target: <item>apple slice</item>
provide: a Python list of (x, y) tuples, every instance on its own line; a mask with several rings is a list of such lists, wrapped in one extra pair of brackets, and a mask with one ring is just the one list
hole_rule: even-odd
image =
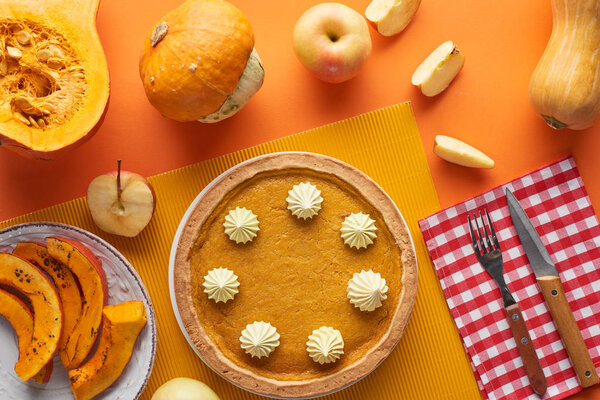
[(495, 166), (495, 162), (485, 154), (479, 150), (455, 138), (443, 135), (437, 135), (435, 138), (433, 152), (441, 158), (452, 163), (467, 167), (480, 168), (492, 168)]
[(366, 18), (377, 30), (381, 34), (385, 36), (391, 36), (399, 33), (404, 30), (412, 19), (419, 7), (421, 0), (373, 0), (367, 7), (365, 13)]
[[(33, 313), (23, 301), (13, 294), (0, 288), (0, 314), (6, 318), (15, 331), (18, 341), (19, 358), (16, 364), (21, 364), (25, 363), (25, 355), (30, 349), (34, 328), (34, 324)], [(43, 384), (49, 381), (53, 368), (53, 362), (51, 359), (38, 373), (31, 378), (38, 383)]]
[(131, 301), (104, 307), (102, 321), (102, 331), (97, 350), (89, 360), (78, 368), (69, 371), (69, 379), (73, 394), (76, 400), (87, 400), (91, 399), (111, 386), (121, 374), (130, 360), (138, 335), (146, 324), (146, 317), (144, 305), (141, 301)]
[(81, 315), (69, 336), (65, 347), (60, 352), (61, 359), (67, 369), (75, 368), (81, 365), (92, 349), (97, 337), (102, 317), (102, 310), (107, 301), (108, 292), (105, 275), (99, 259), (84, 245), (74, 240), (57, 237), (50, 237), (46, 239), (48, 252), (51, 256), (66, 265), (80, 283), (82, 295), (82, 310)]
[(119, 159), (117, 171), (101, 175), (92, 180), (88, 188), (87, 201), (92, 217), (97, 226), (105, 232), (128, 237), (135, 237), (147, 226), (153, 215), (155, 207), (155, 197), (154, 192), (150, 184), (145, 178), (138, 174), (126, 171), (121, 171), (121, 163)]
[(452, 41), (447, 41), (442, 44), (427, 57), (418, 67), (415, 71), (412, 77), (412, 84), (420, 88), (422, 93), (427, 96), (434, 96), (440, 93), (446, 89), (464, 65), (465, 56)]
[[(27, 261), (7, 253), (0, 253), (0, 284), (7, 286), (26, 297), (33, 309), (33, 334), (24, 354), (19, 354), (19, 360), (15, 366), (15, 373), (24, 381), (28, 381), (41, 371), (50, 361), (57, 350), (61, 335), (63, 314), (59, 297), (54, 286), (46, 275), (39, 269)], [(6, 307), (4, 303), (0, 303), (0, 308)]]
[[(52, 280), (56, 288), (63, 307), (63, 325), (59, 347), (59, 354), (64, 357), (67, 343), (76, 323), (80, 318), (82, 310), (82, 300), (80, 290), (73, 274), (66, 265), (58, 261), (49, 255), (45, 244), (31, 241), (21, 241), (11, 253), (34, 264), (46, 273)], [(62, 359), (63, 365), (68, 365), (68, 360)]]

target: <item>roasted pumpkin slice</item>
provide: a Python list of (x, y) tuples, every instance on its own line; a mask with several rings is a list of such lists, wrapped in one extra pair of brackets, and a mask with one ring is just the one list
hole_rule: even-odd
[(109, 95), (109, 81), (107, 65), (95, 26), (96, 12), (100, 0), (0, 0), (0, 94), (0, 145), (28, 157), (43, 159), (53, 159), (61, 153), (91, 137), (103, 118)]
[[(78, 285), (74, 276), (67, 266), (49, 255), (45, 244), (29, 241), (23, 241), (18, 244), (12, 254), (22, 258), (32, 263), (41, 269), (52, 279), (57, 290), (63, 307), (63, 326), (59, 348), (59, 353), (61, 357), (65, 355), (66, 345), (69, 337), (81, 315), (82, 305), (81, 294)], [(69, 364), (69, 360), (60, 359), (65, 366)]]
[[(15, 295), (0, 288), (0, 314), (6, 318), (13, 328), (17, 336), (19, 356), (17, 363), (24, 363), (24, 358), (29, 349), (33, 335), (33, 314), (27, 305)], [(38, 383), (43, 384), (49, 381), (53, 368), (53, 361), (51, 360), (31, 379)]]
[(33, 331), (30, 342), (24, 349), (24, 353), (19, 355), (19, 360), (15, 366), (15, 372), (22, 380), (26, 381), (32, 378), (42, 370), (50, 361), (57, 350), (62, 328), (62, 312), (60, 300), (55, 288), (47, 276), (39, 269), (27, 261), (7, 253), (0, 253), (0, 284), (10, 287), (24, 295), (31, 304), (33, 311)]
[(54, 258), (66, 265), (79, 281), (82, 294), (82, 304), (81, 315), (67, 339), (65, 348), (60, 350), (60, 357), (66, 369), (77, 368), (89, 354), (97, 338), (102, 317), (102, 309), (107, 300), (107, 293), (106, 278), (99, 259), (84, 245), (74, 240), (56, 237), (47, 237), (47, 252)]
[(98, 347), (93, 356), (79, 368), (69, 371), (70, 384), (76, 400), (86, 400), (91, 399), (112, 385), (124, 370), (132, 355), (135, 343), (140, 332), (147, 322), (143, 303), (139, 301), (130, 301), (124, 303), (104, 307), (103, 314), (103, 325)]

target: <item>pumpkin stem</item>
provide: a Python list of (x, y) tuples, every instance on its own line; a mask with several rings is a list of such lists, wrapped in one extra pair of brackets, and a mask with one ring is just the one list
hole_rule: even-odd
[(558, 130), (561, 129), (566, 128), (568, 125), (562, 122), (551, 116), (541, 115), (541, 116), (548, 125), (554, 129)]

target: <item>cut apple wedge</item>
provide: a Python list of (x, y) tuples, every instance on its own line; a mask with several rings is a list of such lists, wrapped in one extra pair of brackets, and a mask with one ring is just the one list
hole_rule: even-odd
[[(24, 354), (19, 354), (19, 359), (15, 366), (15, 372), (23, 381), (27, 381), (37, 375), (50, 361), (57, 350), (62, 328), (62, 312), (60, 300), (54, 286), (46, 275), (34, 265), (27, 261), (7, 253), (0, 253), (0, 284), (13, 289), (24, 296), (31, 305), (33, 313), (33, 333)], [(5, 303), (0, 303), (0, 308), (4, 307)]]
[(412, 77), (412, 84), (420, 88), (421, 92), (427, 96), (434, 96), (445, 90), (463, 67), (466, 58), (453, 41), (447, 41), (434, 50), (418, 67), (415, 71)]
[(492, 168), (495, 166), (495, 162), (488, 156), (479, 150), (455, 138), (443, 135), (437, 135), (435, 138), (433, 152), (441, 158), (452, 163), (467, 167), (478, 168)]
[(97, 349), (93, 356), (84, 364), (78, 368), (69, 371), (69, 379), (73, 394), (76, 400), (87, 400), (91, 399), (111, 386), (121, 374), (129, 361), (133, 351), (135, 343), (140, 332), (146, 323), (146, 317), (144, 305), (141, 301), (130, 301), (124, 303), (103, 307), (102, 331)]
[[(20, 257), (32, 263), (41, 269), (52, 279), (57, 291), (63, 307), (63, 325), (60, 343), (59, 344), (59, 354), (65, 354), (66, 345), (76, 323), (80, 319), (82, 308), (82, 300), (80, 291), (74, 275), (66, 265), (58, 261), (49, 255), (45, 244), (29, 241), (21, 241), (13, 251), (13, 255)], [(62, 360), (64, 364), (66, 360)]]
[(365, 13), (366, 18), (377, 30), (381, 34), (385, 36), (391, 36), (399, 33), (404, 30), (412, 19), (419, 7), (421, 0), (373, 0), (367, 7)]
[[(19, 358), (16, 364), (24, 364), (26, 352), (30, 351), (34, 328), (34, 324), (33, 313), (29, 308), (21, 299), (5, 290), (0, 289), (0, 314), (6, 318), (15, 331), (17, 337), (18, 343)], [(51, 359), (37, 374), (30, 378), (38, 383), (43, 384), (49, 381), (53, 368), (53, 361)]]
[(59, 352), (61, 360), (67, 369), (75, 368), (81, 365), (92, 349), (98, 335), (102, 316), (102, 310), (107, 300), (107, 287), (105, 275), (99, 259), (84, 245), (74, 240), (57, 237), (50, 237), (46, 239), (48, 252), (51, 256), (66, 265), (69, 270), (74, 274), (80, 284), (82, 296), (82, 308), (81, 315), (69, 336), (65, 347)]

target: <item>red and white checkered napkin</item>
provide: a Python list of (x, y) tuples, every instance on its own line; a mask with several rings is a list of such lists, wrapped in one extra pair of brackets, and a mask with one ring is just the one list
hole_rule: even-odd
[(447, 303), (463, 341), (484, 399), (539, 399), (531, 388), (503, 309), (500, 291), (495, 282), (482, 268), (473, 251), (468, 233), (467, 214), (487, 208), (496, 229), (503, 255), (505, 280), (521, 309), (548, 382), (548, 389), (543, 399), (562, 399), (581, 390), (573, 368), (536, 281), (511, 220), (504, 191), (505, 186), (511, 189), (531, 219), (555, 263), (561, 277), (567, 298), (597, 370), (600, 366), (600, 226), (573, 159), (569, 157), (521, 177), (476, 197), (441, 211), (418, 222), (436, 269)]

